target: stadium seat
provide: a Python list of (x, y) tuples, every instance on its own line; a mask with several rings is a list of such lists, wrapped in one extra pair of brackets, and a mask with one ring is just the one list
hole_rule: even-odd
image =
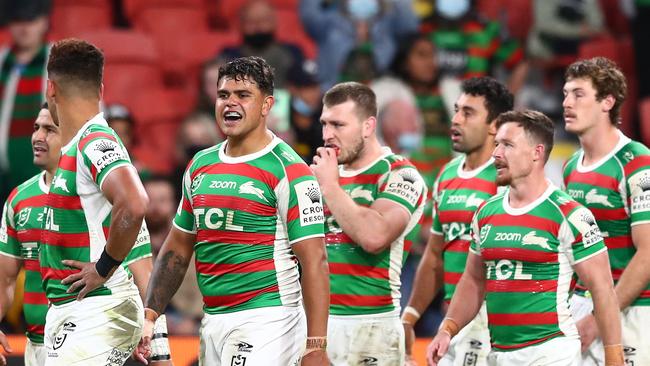
[(11, 40), (11, 36), (6, 28), (0, 28), (0, 47), (4, 46), (9, 44)]
[(138, 30), (146, 32), (150, 34), (156, 34), (174, 32), (184, 33), (195, 32), (203, 32), (209, 30), (207, 15), (203, 9), (197, 8), (167, 6), (163, 7), (158, 7), (146, 8), (139, 12), (133, 20), (133, 26)]
[(77, 36), (82, 33), (99, 30), (108, 29), (112, 26), (112, 9), (108, 3), (97, 1), (92, 3), (67, 4), (53, 7), (50, 19), (51, 25), (51, 31), (62, 37)]
[(642, 99), (639, 103), (640, 127), (640, 134), (641, 140), (646, 146), (650, 146), (650, 97)]
[(311, 38), (307, 35), (297, 12), (289, 10), (276, 10), (277, 17), (278, 21), (277, 26), (277, 38), (284, 42), (293, 43), (302, 48), (304, 54), (309, 58), (315, 58), (317, 54), (317, 46)]
[(201, 65), (205, 62), (217, 56), (224, 47), (239, 44), (239, 34), (232, 32), (192, 32), (188, 33), (170, 32), (166, 33), (155, 34), (154, 38), (161, 57), (161, 65), (165, 73), (166, 81), (172, 81), (167, 85), (179, 85), (179, 81), (196, 85), (194, 81), (198, 80), (198, 75)]
[(105, 57), (104, 82), (104, 94), (105, 98), (129, 105), (133, 95), (143, 88), (163, 88), (162, 72), (159, 66), (160, 58), (154, 42), (150, 37), (145, 34), (129, 31), (108, 30), (83, 34), (82, 38), (96, 45), (104, 51)]
[(220, 1), (210, 0), (122, 0), (125, 16), (132, 21), (138, 16), (141, 11), (148, 8), (163, 7), (179, 7), (192, 8), (205, 9), (205, 5), (209, 2), (216, 3)]

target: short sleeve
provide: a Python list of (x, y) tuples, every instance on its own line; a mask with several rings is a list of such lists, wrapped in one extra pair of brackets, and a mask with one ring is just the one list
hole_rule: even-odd
[(443, 231), (439, 216), (439, 209), (440, 193), (438, 191), (440, 180), (439, 176), (434, 183), (432, 193), (432, 220), (431, 233), (439, 235), (443, 235)]
[(301, 162), (290, 165), (286, 167), (286, 178), (281, 180), (275, 190), (279, 212), (282, 218), (286, 223), (288, 239), (291, 244), (310, 238), (324, 236), (324, 216), (321, 192), (318, 183), (307, 165)]
[(487, 237), (489, 226), (482, 230), (479, 226), (479, 221), (478, 214), (479, 210), (473, 217), (471, 222), (470, 235), (471, 236), (470, 249), (471, 252), (477, 255), (481, 255), (481, 244), (483, 240)]
[(410, 166), (406, 166), (398, 169), (393, 169), (387, 173), (387, 176), (381, 185), (377, 198), (387, 199), (397, 203), (406, 208), (409, 213), (413, 214), (426, 197), (426, 186), (424, 180), (416, 169)]
[[(173, 222), (174, 226), (180, 230), (191, 234), (195, 234), (197, 229), (193, 210), (191, 194), (191, 188), (194, 184), (191, 177), (190, 170), (191, 162), (183, 175), (182, 188), (181, 187), (182, 194), (181, 199), (175, 216)], [(195, 180), (201, 180), (203, 176), (200, 174), (195, 177)], [(198, 181), (197, 185), (201, 183)]]
[(138, 261), (138, 260), (152, 256), (151, 248), (151, 244), (150, 235), (146, 223), (143, 221), (142, 225), (139, 232), (136, 240), (131, 250), (121, 265), (128, 266), (133, 263)]
[(580, 206), (571, 211), (567, 218), (567, 221), (572, 234), (570, 240), (560, 237), (559, 241), (570, 241), (562, 244), (568, 244), (571, 254), (570, 258), (573, 260), (572, 265), (587, 259), (600, 252), (606, 250), (600, 230), (592, 213), (586, 207)]
[(79, 150), (82, 155), (84, 163), (86, 164), (90, 171), (93, 181), (100, 187), (108, 174), (115, 169), (119, 167), (132, 165), (130, 159), (126, 150), (119, 139), (111, 129), (105, 129), (107, 130), (95, 131), (89, 133), (79, 141)]
[(627, 182), (627, 186), (629, 197), (631, 224), (632, 226), (643, 223), (650, 223), (650, 157), (646, 156), (636, 157), (635, 160), (643, 161), (643, 164), (633, 160), (628, 166), (640, 166), (632, 172), (631, 171)]
[(8, 201), (3, 206), (2, 217), (0, 223), (0, 253), (12, 257), (21, 258), (21, 247), (19, 242), (17, 239), (17, 234), (14, 223), (13, 216), (13, 211)]

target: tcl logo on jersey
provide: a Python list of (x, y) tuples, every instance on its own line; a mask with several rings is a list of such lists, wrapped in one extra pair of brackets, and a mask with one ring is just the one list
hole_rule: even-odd
[(294, 184), (298, 202), (300, 225), (305, 226), (316, 224), (324, 224), (324, 215), (320, 190), (318, 184), (314, 181), (305, 181)]
[(128, 156), (117, 142), (106, 139), (99, 139), (90, 142), (85, 150), (87, 155), (92, 163), (97, 169), (98, 173), (102, 171), (107, 166), (119, 160), (128, 160)]
[(629, 183), (631, 192), (631, 209), (632, 213), (643, 212), (650, 211), (650, 171), (645, 170), (635, 174), (629, 179)]
[(59, 230), (59, 225), (57, 225), (54, 221), (54, 211), (50, 208), (46, 208), (46, 218), (45, 229), (51, 231), (58, 232)]
[(219, 208), (210, 208), (206, 210), (205, 208), (197, 208), (193, 210), (195, 218), (195, 223), (197, 228), (203, 227), (214, 230), (221, 229), (225, 225), (225, 230), (236, 231), (244, 231), (243, 226), (233, 224), (235, 211), (225, 211)]
[(524, 273), (524, 266), (523, 262), (519, 261), (512, 261), (507, 259), (503, 259), (498, 261), (488, 260), (490, 261), (485, 261), (486, 268), (486, 278), (489, 279), (493, 278), (492, 273), (494, 272), (497, 280), (505, 280), (510, 279), (523, 280), (527, 280), (532, 279), (532, 275), (528, 273)]
[(445, 238), (445, 242), (450, 242), (453, 240), (458, 238), (464, 240), (471, 240), (471, 237), (469, 237), (469, 226), (464, 223), (453, 222), (449, 223), (442, 224), (442, 228)]

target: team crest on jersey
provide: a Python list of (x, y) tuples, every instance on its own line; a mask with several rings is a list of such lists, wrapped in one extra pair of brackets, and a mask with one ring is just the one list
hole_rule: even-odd
[(247, 194), (256, 196), (258, 198), (264, 202), (268, 203), (267, 199), (264, 195), (264, 191), (261, 189), (254, 186), (254, 182), (252, 181), (248, 181), (240, 186), (238, 192), (240, 194)]
[(492, 227), (492, 225), (490, 224), (488, 224), (481, 227), (479, 234), (480, 245), (481, 244), (483, 244), (486, 240)]
[(53, 177), (52, 184), (55, 189), (60, 189), (67, 193), (71, 193), (70, 192), (67, 186), (67, 179), (65, 178), (60, 174)]
[(600, 194), (596, 188), (592, 188), (585, 196), (585, 200), (587, 205), (595, 204), (599, 204), (603, 206), (613, 208), (614, 206), (609, 200), (607, 195), (605, 194)]
[(304, 181), (299, 183), (295, 184), (295, 189), (298, 201), (299, 217), (301, 226), (306, 226), (316, 224), (324, 224), (324, 214), (322, 204), (321, 193), (319, 187), (315, 181)]
[(16, 224), (17, 227), (21, 227), (26, 225), (29, 219), (32, 210), (31, 206), (26, 208), (22, 209), (19, 214), (18, 220)]
[(360, 198), (364, 200), (369, 202), (373, 202), (374, 198), (372, 194), (372, 191), (362, 188), (364, 187), (359, 186), (352, 189), (354, 190), (349, 191), (349, 194), (352, 199)]
[(416, 205), (422, 193), (424, 183), (415, 169), (411, 168), (405, 168), (390, 174), (389, 176), (385, 192), (407, 201), (412, 206)]
[(632, 212), (645, 212), (650, 211), (650, 171), (646, 170), (639, 172), (630, 177), (629, 182), (631, 193), (631, 208)]
[(198, 173), (192, 180), (190, 188), (190, 191), (193, 195), (196, 191), (200, 186), (205, 176), (205, 173)]
[(602, 235), (593, 215), (586, 207), (580, 207), (571, 214), (568, 218), (569, 222), (575, 226), (582, 235), (582, 242), (585, 248), (589, 247), (601, 241), (602, 241)]
[(118, 143), (112, 140), (106, 139), (98, 139), (90, 142), (85, 149), (86, 154), (99, 173), (107, 166), (117, 161), (124, 160), (128, 160), (128, 157), (126, 153)]
[(536, 245), (541, 247), (550, 251), (552, 249), (548, 243), (548, 239), (544, 237), (540, 236), (537, 235), (536, 231), (531, 231), (522, 237), (521, 242), (522, 245)]

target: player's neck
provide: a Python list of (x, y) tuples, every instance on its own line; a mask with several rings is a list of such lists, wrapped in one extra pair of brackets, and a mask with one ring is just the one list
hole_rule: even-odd
[(57, 167), (55, 166), (56, 167), (46, 169), (44, 172), (45, 172), (44, 176), (45, 180), (45, 185), (49, 187), (52, 181), (54, 175), (56, 171)]
[(255, 153), (265, 148), (273, 139), (272, 133), (264, 127), (255, 130), (240, 138), (228, 136), (227, 141), (225, 154), (231, 157), (239, 157)]
[(370, 137), (366, 142), (364, 148), (360, 153), (358, 158), (352, 162), (344, 165), (344, 169), (353, 171), (358, 170), (365, 167), (369, 164), (378, 159), (383, 153), (382, 147), (376, 138)]
[(596, 126), (586, 131), (579, 136), (579, 140), (584, 153), (584, 158), (582, 163), (587, 166), (597, 162), (607, 155), (615, 148), (618, 143), (620, 138), (618, 128), (610, 124), (606, 124), (608, 125)]
[(464, 163), (463, 170), (468, 171), (472, 171), (486, 164), (488, 160), (492, 157), (492, 152), (494, 149), (494, 143), (493, 139), (486, 140), (486, 143), (479, 149), (466, 154)]
[(79, 98), (71, 99), (65, 103), (57, 103), (57, 113), (61, 128), (61, 135), (63, 146), (67, 145), (77, 133), (82, 126), (100, 112), (99, 100), (89, 100)]
[(524, 207), (538, 199), (545, 192), (549, 185), (544, 173), (543, 166), (542, 169), (535, 169), (526, 177), (520, 178), (511, 183), (508, 198), (510, 207), (519, 208)]

